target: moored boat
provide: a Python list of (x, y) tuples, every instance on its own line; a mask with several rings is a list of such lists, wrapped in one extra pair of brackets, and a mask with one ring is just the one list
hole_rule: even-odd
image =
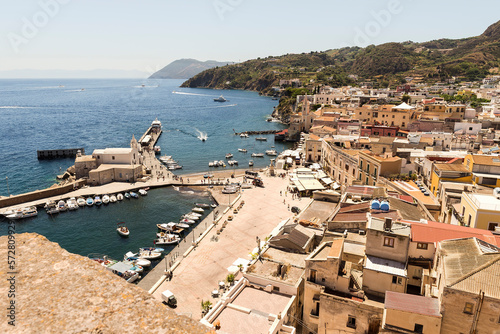
[(265, 137), (257, 137), (256, 140), (259, 141), (267, 141), (267, 138)]
[(226, 159), (229, 159), (233, 157), (233, 154), (229, 153), (228, 152), (225, 156)]
[(130, 232), (128, 228), (126, 227), (124, 222), (121, 222), (117, 224), (117, 231), (120, 236), (127, 237), (130, 235)]
[(138, 191), (141, 196), (145, 196), (147, 195), (147, 191), (144, 189), (139, 189)]
[(239, 148), (238, 151), (243, 153), (247, 153), (247, 150), (245, 149)]
[(206, 209), (210, 207), (210, 205), (205, 203), (195, 203), (195, 204), (197, 207)]
[(265, 151), (266, 155), (271, 156), (275, 156), (277, 155), (277, 151), (273, 149), (269, 150), (267, 150)]
[(242, 138), (247, 138), (250, 136), (246, 133), (241, 133), (240, 136)]
[(122, 201), (124, 198), (123, 194), (122, 193), (118, 193), (116, 196), (116, 198), (118, 201)]
[(90, 197), (89, 196), (86, 200), (86, 205), (89, 206), (93, 206), (94, 204), (94, 200)]
[(195, 220), (184, 218), (179, 221), (182, 223), (183, 223), (191, 225), (195, 223)]
[(66, 211), (67, 209), (67, 205), (65, 201), (64, 200), (60, 200), (57, 204), (57, 206), (60, 212)]
[(35, 206), (31, 206), (23, 208), (15, 210), (14, 209), (14, 213), (7, 215), (6, 218), (9, 219), (13, 220), (27, 218), (36, 216), (38, 212)]
[(96, 196), (95, 195), (94, 200), (95, 205), (99, 205), (98, 206), (102, 204), (102, 200), (101, 200), (100, 196)]
[(254, 165), (254, 163), (252, 159), (251, 161), (250, 159), (249, 164), (250, 167)]
[(67, 205), (68, 210), (77, 210), (79, 207), (77, 203), (77, 202), (76, 198), (72, 197), (73, 198), (68, 199), (66, 203)]
[(109, 195), (104, 195), (102, 198), (103, 205), (104, 204), (108, 204), (110, 201)]
[(151, 265), (151, 263), (150, 261), (146, 259), (142, 259), (136, 256), (138, 255), (129, 251), (125, 254), (124, 259), (125, 261), (134, 262), (134, 263), (143, 267), (147, 267)]
[(109, 200), (112, 204), (113, 203), (117, 202), (117, 199), (116, 194), (115, 196), (114, 194), (110, 196)]
[(255, 157), (264, 157), (264, 153), (252, 153), (252, 155), (250, 156)]
[(131, 197), (134, 198), (138, 198), (139, 197), (137, 193), (131, 191), (130, 194)]
[(131, 197), (131, 195), (127, 192), (125, 192), (124, 196), (126, 199), (130, 199)]
[(84, 198), (80, 197), (77, 200), (77, 204), (81, 207), (85, 206), (86, 203)]
[(180, 238), (179, 236), (172, 234), (166, 234), (162, 237), (157, 238), (159, 239), (154, 240), (154, 243), (157, 245), (167, 245), (179, 243), (181, 239)]
[(200, 208), (201, 207), (196, 207), (192, 209), (193, 212), (202, 213), (204, 213), (204, 209)]

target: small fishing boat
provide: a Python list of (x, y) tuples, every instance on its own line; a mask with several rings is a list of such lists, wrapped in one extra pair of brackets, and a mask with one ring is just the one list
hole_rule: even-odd
[(245, 149), (239, 148), (238, 151), (243, 153), (247, 153), (247, 149)]
[(73, 198), (68, 199), (66, 204), (67, 204), (68, 211), (69, 210), (77, 210), (79, 207), (77, 203), (77, 202), (76, 198), (72, 197)]
[(112, 204), (113, 203), (117, 202), (117, 198), (114, 194), (110, 196), (109, 200)]
[(59, 209), (54, 201), (50, 201), (46, 203), (44, 207), (46, 210), (47, 214), (55, 214), (59, 213)]
[(67, 205), (65, 201), (64, 200), (60, 200), (57, 204), (57, 206), (60, 212), (66, 211), (67, 209)]
[(176, 223), (176, 226), (180, 228), (187, 229), (190, 227), (189, 225), (185, 223), (179, 222), (180, 223)]
[(179, 221), (182, 223), (183, 223), (191, 225), (195, 223), (195, 220), (184, 218)]
[(163, 237), (159, 237), (158, 239), (154, 240), (155, 245), (167, 245), (176, 244), (180, 242), (180, 240), (181, 240), (179, 236), (171, 234), (165, 234), (165, 236)]
[(204, 213), (204, 209), (200, 208), (201, 207), (196, 207), (192, 209), (193, 212), (200, 213)]
[(109, 195), (104, 195), (102, 198), (103, 205), (104, 204), (108, 204), (110, 201)]
[(139, 197), (137, 193), (131, 191), (130, 194), (131, 197), (134, 198), (138, 198)]
[(138, 253), (138, 257), (142, 259), (154, 260), (160, 258), (162, 254), (161, 252), (149, 251), (141, 251)]
[(208, 166), (210, 167), (214, 167), (214, 163), (213, 162), (209, 162)]
[(102, 200), (101, 200), (100, 196), (96, 196), (95, 195), (94, 200), (95, 205), (99, 205), (98, 206), (102, 204)]
[(213, 208), (216, 208), (217, 206), (217, 204), (213, 203), (215, 204), (211, 204), (212, 209)]
[(202, 215), (202, 214), (194, 212), (190, 212), (189, 215), (196, 216), (197, 217), (201, 217)]
[(134, 263), (143, 267), (148, 267), (152, 264), (151, 263), (150, 261), (146, 259), (142, 259), (136, 256), (138, 255), (131, 252), (127, 252), (124, 257), (124, 259), (125, 261), (134, 262)]
[(229, 159), (233, 157), (233, 154), (229, 153), (228, 152), (225, 156), (226, 159)]
[(188, 214), (186, 214), (181, 217), (183, 219), (195, 220), (194, 221), (201, 219), (199, 218), (201, 217), (193, 215), (190, 213)]
[(118, 193), (116, 197), (116, 199), (119, 201), (121, 201), (125, 198), (124, 197), (122, 193)]
[(214, 101), (217, 102), (225, 102), (227, 101), (223, 96), (222, 94), (220, 97), (216, 98), (214, 98)]
[(254, 163), (252, 159), (251, 161), (250, 159), (249, 164), (250, 167), (254, 165)]
[(174, 233), (182, 233), (183, 231), (183, 229), (178, 227), (175, 223), (171, 222), (167, 223), (159, 224), (157, 224), (158, 229), (159, 229), (162, 231)]
[(267, 138), (265, 137), (257, 137), (256, 140), (259, 141), (267, 141)]
[(93, 206), (94, 204), (94, 200), (90, 197), (89, 196), (86, 200), (86, 205), (89, 206)]
[(81, 207), (85, 206), (86, 203), (84, 198), (80, 197), (77, 200), (77, 204)]
[(145, 196), (147, 195), (147, 191), (144, 189), (139, 189), (138, 191), (141, 196)]
[(156, 146), (155, 145), (153, 149), (155, 153), (156, 154), (160, 154), (161, 152), (161, 147), (157, 145)]
[(165, 155), (158, 158), (162, 163), (167, 163), (171, 161), (172, 160), (172, 156), (169, 156)]
[(252, 155), (250, 156), (255, 157), (264, 157), (264, 153), (252, 153)]
[(127, 192), (125, 192), (124, 196), (126, 199), (130, 199), (131, 197), (131, 195)]
[(247, 138), (250, 136), (246, 133), (241, 133), (240, 136), (242, 138)]
[(140, 253), (141, 251), (145, 251), (160, 252), (164, 252), (164, 249), (163, 248), (155, 247), (143, 247), (139, 249)]
[(269, 150), (267, 150), (265, 151), (266, 155), (271, 156), (275, 156), (277, 155), (277, 151), (273, 149)]
[(204, 208), (205, 209), (210, 207), (210, 205), (205, 203), (195, 203), (196, 206), (200, 208)]
[(124, 222), (121, 222), (117, 224), (117, 230), (118, 234), (119, 234), (124, 237), (128, 237), (130, 233), (129, 229), (126, 227)]

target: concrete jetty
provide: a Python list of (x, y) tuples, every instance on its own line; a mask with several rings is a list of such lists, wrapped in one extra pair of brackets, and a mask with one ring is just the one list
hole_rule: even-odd
[(235, 135), (239, 135), (244, 133), (245, 134), (251, 135), (266, 134), (275, 134), (280, 132), (283, 130), (264, 130), (260, 131), (251, 131), (235, 132)]
[(65, 158), (72, 157), (76, 157), (78, 151), (79, 151), (83, 154), (85, 154), (85, 152), (84, 148), (71, 148), (67, 149), (63, 149), (45, 150), (37, 150), (37, 156), (38, 160), (48, 159)]

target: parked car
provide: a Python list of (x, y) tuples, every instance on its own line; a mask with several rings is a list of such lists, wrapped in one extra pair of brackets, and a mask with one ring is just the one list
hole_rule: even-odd
[(297, 213), (300, 213), (300, 209), (296, 206), (292, 206), (291, 211), (291, 212), (299, 214)]

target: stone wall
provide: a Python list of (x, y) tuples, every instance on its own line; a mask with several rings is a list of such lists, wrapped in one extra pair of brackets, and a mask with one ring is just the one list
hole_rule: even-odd
[(20, 204), (28, 202), (35, 201), (45, 198), (62, 195), (74, 190), (74, 187), (78, 188), (86, 184), (86, 180), (78, 180), (78, 181), (64, 186), (49, 188), (41, 190), (37, 190), (33, 192), (2, 198), (0, 200), (0, 208), (2, 208)]
[[(15, 235), (15, 253), (16, 259), (15, 290), (15, 299), (16, 311), (15, 327), (8, 324), (6, 316), (0, 323), (0, 332), (5, 333), (197, 333), (208, 333), (210, 329), (196, 321), (177, 314), (145, 291), (113, 274), (96, 262), (84, 257), (67, 252), (56, 243), (51, 242), (41, 235), (30, 233)], [(13, 286), (6, 279), (6, 266), (8, 237), (3, 235), (0, 239), (0, 256), (5, 261), (1, 268), (0, 292), (3, 301), (2, 306), (6, 307), (8, 291)]]

